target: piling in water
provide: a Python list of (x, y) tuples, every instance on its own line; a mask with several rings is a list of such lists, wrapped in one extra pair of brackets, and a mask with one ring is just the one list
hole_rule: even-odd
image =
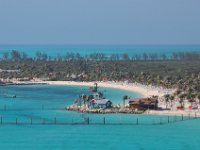
[(57, 124), (57, 120), (55, 116), (54, 120), (54, 124)]

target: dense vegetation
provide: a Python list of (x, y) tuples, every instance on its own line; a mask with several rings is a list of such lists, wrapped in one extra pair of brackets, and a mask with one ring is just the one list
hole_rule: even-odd
[(21, 78), (25, 77), (34, 78), (34, 77), (41, 78), (49, 78), (49, 80), (64, 80), (87, 81), (97, 81), (106, 80), (123, 81), (127, 80), (130, 82), (136, 82), (148, 85), (157, 85), (162, 86), (168, 88), (176, 88), (178, 89), (175, 94), (182, 98), (186, 97), (192, 100), (200, 95), (200, 54), (197, 52), (178, 53), (174, 53), (170, 56), (163, 54), (159, 56), (155, 54), (150, 54), (136, 55), (131, 57), (127, 54), (114, 54), (109, 57), (105, 55), (100, 53), (96, 54), (92, 54), (88, 56), (82, 56), (79, 54), (69, 53), (62, 57), (61, 56), (54, 58), (49, 57), (48, 55), (43, 53), (37, 52), (35, 58), (29, 58), (25, 52), (21, 53), (14, 50), (10, 53), (4, 53), (2, 58), (0, 62), (0, 69), (19, 69), (21, 72), (8, 72), (4, 71), (0, 72), (0, 78)]

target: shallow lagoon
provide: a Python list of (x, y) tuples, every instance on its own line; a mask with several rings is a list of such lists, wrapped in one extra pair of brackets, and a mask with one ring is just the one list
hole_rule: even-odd
[[(146, 124), (140, 125), (46, 125), (6, 125), (4, 124), (0, 126), (0, 149), (39, 149), (43, 150), (58, 149), (80, 149), (84, 150), (97, 149), (124, 149), (140, 149), (138, 150), (147, 149), (199, 149), (200, 143), (199, 144), (200, 138), (200, 120), (197, 119), (169, 124), (157, 125), (150, 125)], [(45, 118), (46, 123), (53, 122), (54, 117), (56, 117), (58, 122), (61, 121), (81, 121), (83, 114), (72, 112), (68, 112), (64, 110), (64, 107), (72, 103), (75, 97), (80, 94), (87, 92), (87, 87), (69, 86), (62, 86), (38, 85), (36, 86), (14, 86), (0, 87), (0, 115), (3, 117), (3, 121), (13, 121), (17, 117), (19, 122), (24, 121), (30, 122), (30, 117), (32, 117), (35, 122), (43, 122), (42, 118)], [(105, 117), (107, 122), (136, 122), (136, 118), (140, 118), (139, 122), (146, 122), (160, 119), (160, 116), (135, 115), (119, 114), (85, 115), (83, 116), (88, 116), (91, 118), (91, 122), (102, 122), (102, 118)], [(110, 98), (115, 103), (122, 103), (122, 95), (130, 95), (138, 98), (139, 95), (125, 91), (115, 89), (101, 88), (100, 90), (104, 91), (107, 98)], [(13, 94), (17, 94), (17, 98), (15, 99), (8, 97)], [(162, 119), (166, 119), (164, 116)], [(6, 109), (4, 108), (6, 104)]]

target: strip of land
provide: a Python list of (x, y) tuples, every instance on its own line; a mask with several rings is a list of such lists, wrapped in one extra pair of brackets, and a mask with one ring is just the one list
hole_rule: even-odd
[[(118, 89), (125, 90), (138, 93), (142, 96), (140, 97), (148, 97), (153, 95), (157, 95), (157, 96), (161, 97), (166, 94), (172, 91), (173, 90), (169, 90), (157, 87), (147, 86), (142, 85), (137, 83), (133, 83), (117, 82), (95, 82), (97, 83), (99, 87), (105, 87)], [(83, 82), (65, 81), (44, 81), (44, 83), (55, 85), (68, 85), (85, 86), (94, 86), (94, 82)]]
[(99, 87), (103, 87), (119, 89), (124, 90), (130, 91), (136, 93), (137, 93), (141, 96), (139, 97), (149, 97), (155, 95), (160, 97), (164, 96), (164, 95), (172, 92), (174, 90), (165, 89), (162, 87), (147, 86), (137, 83), (118, 82), (107, 81), (103, 82), (97, 82), (99, 81), (91, 82), (85, 82), (67, 81), (44, 81), (40, 79), (31, 80), (25, 81), (21, 81), (14, 79), (12, 79), (5, 83), (8, 85), (27, 85), (42, 84), (59, 85), (68, 85), (68, 86), (72, 85), (79, 86), (94, 86), (94, 83), (97, 83)]
[[(140, 97), (150, 97), (154, 95), (159, 96), (159, 99), (163, 101), (161, 102), (160, 100), (158, 106), (164, 109), (166, 108), (163, 96), (167, 94), (169, 94), (175, 91), (174, 89), (168, 90), (170, 89), (165, 89), (161, 87), (145, 86), (141, 84), (135, 83), (117, 82), (95, 82), (97, 83), (99, 87), (104, 87), (113, 88), (135, 92), (140, 94)], [(199, 110), (173, 110), (173, 108), (169, 110), (148, 110), (144, 113), (146, 114), (159, 115), (174, 115), (181, 116), (181, 115), (185, 116), (189, 116), (189, 115), (194, 117), (196, 114), (196, 116), (200, 116), (200, 114)], [(93, 86), (94, 84), (94, 82), (83, 82), (65, 81), (45, 81), (45, 83), (55, 85), (67, 85), (86, 86)], [(185, 105), (190, 105), (189, 103)]]
[[(187, 115), (196, 116), (194, 115), (200, 116), (200, 114), (199, 110), (174, 110), (172, 109), (168, 110), (164, 110), (166, 106), (165, 105), (164, 99), (163, 96), (170, 93), (174, 92), (174, 90), (165, 89), (161, 87), (146, 86), (138, 83), (134, 83), (118, 82), (106, 81), (108, 82), (95, 82), (97, 83), (99, 87), (103, 87), (112, 88), (130, 91), (136, 93), (137, 93), (141, 96), (138, 97), (150, 97), (154, 95), (159, 96), (159, 100), (160, 99), (163, 101), (161, 102), (160, 100), (158, 106), (164, 109), (162, 110), (149, 110), (145, 111), (145, 114), (162, 115), (173, 115), (182, 116), (180, 115), (189, 116)], [(38, 80), (36, 81), (12, 81), (13, 84), (20, 85), (28, 85), (41, 84), (58, 85), (77, 86), (94, 86), (94, 82), (85, 82), (65, 81), (44, 81)]]

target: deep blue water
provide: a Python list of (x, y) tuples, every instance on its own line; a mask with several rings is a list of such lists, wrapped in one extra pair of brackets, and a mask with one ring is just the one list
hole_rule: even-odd
[(82, 56), (87, 55), (93, 53), (103, 53), (107, 55), (111, 54), (116, 53), (120, 54), (127, 53), (131, 56), (135, 54), (151, 53), (155, 53), (159, 55), (164, 53), (168, 55), (172, 54), (173, 52), (177, 52), (200, 51), (200, 45), (0, 45), (0, 55), (1, 57), (3, 53), (8, 51), (15, 50), (26, 52), (29, 56), (34, 57), (36, 52), (38, 51), (47, 53), (48, 55), (53, 57), (58, 56), (62, 56), (66, 54), (68, 52), (80, 53)]
[[(189, 150), (187, 149), (199, 150), (200, 142), (200, 121), (199, 119), (161, 125), (147, 125), (152, 123), (152, 121), (157, 121), (162, 117), (163, 121), (167, 118), (166, 117), (160, 116), (135, 115), (121, 114), (86, 114), (83, 116), (87, 116), (91, 118), (91, 122), (102, 122), (102, 118), (105, 117), (107, 122), (135, 122), (138, 117), (140, 123), (144, 123), (144, 125), (4, 125), (6, 124), (0, 125), (0, 148), (3, 150), (11, 150), (15, 149), (20, 150), (34, 149), (41, 150), (62, 150), (66, 149), (85, 150), (108, 150), (112, 149), (119, 150), (128, 150), (133, 149), (137, 150), (162, 149)], [(57, 122), (68, 121), (74, 121), (74, 122), (82, 120), (82, 113), (68, 112), (63, 108), (72, 103), (75, 97), (80, 94), (87, 92), (87, 87), (69, 86), (62, 86), (38, 85), (36, 86), (14, 86), (0, 87), (0, 114), (3, 118), (3, 122), (7, 122), (15, 120), (17, 116), (19, 122), (30, 122), (30, 117), (32, 117), (34, 122), (42, 122), (44, 117), (48, 123), (53, 122), (54, 117), (57, 117)], [(101, 88), (100, 90), (105, 92), (107, 98), (111, 99), (115, 104), (122, 103), (122, 95), (129, 95), (134, 97), (138, 97), (138, 94), (120, 90), (107, 88)], [(9, 97), (14, 94), (18, 95), (16, 99), (11, 98)], [(6, 110), (4, 110), (5, 104), (6, 106)], [(55, 110), (48, 108), (56, 108)]]

